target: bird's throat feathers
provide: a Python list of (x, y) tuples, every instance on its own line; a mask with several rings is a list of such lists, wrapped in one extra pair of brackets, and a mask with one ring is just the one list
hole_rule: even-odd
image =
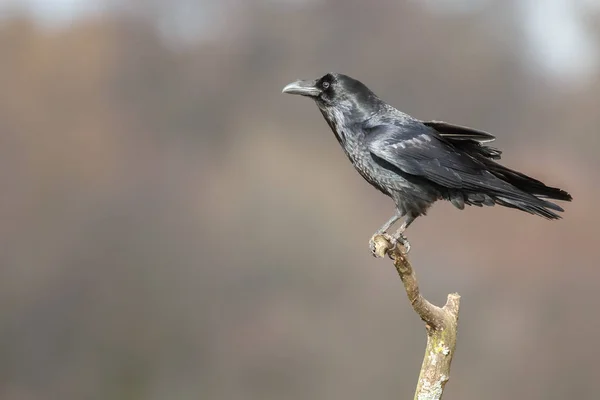
[(325, 108), (319, 107), (319, 111), (320, 110), (327, 123), (336, 137), (339, 143), (343, 146), (345, 146), (347, 140), (346, 135), (347, 127), (346, 120), (341, 112), (334, 107), (329, 107)]
[(374, 116), (378, 110), (374, 108), (368, 109), (361, 106), (351, 99), (340, 99), (332, 105), (320, 102), (317, 102), (318, 107), (326, 121), (332, 130), (340, 144), (345, 146), (348, 140), (355, 139), (349, 136), (356, 130), (349, 125), (354, 125), (362, 123)]

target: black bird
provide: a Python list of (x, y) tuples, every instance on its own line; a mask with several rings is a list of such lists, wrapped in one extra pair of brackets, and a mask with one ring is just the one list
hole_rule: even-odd
[(549, 219), (559, 219), (563, 208), (545, 199), (572, 201), (571, 195), (560, 189), (547, 186), (540, 181), (494, 162), (500, 158), (501, 152), (485, 144), (496, 139), (491, 134), (474, 129), (438, 121), (421, 121), (401, 112), (379, 98), (361, 82), (343, 74), (329, 73), (313, 81), (297, 81), (284, 86), (283, 93), (296, 94), (309, 97), (313, 99), (348, 157), (361, 176), (376, 188), (393, 199), (396, 206), (396, 213), (375, 233), (369, 245), (373, 251), (375, 235), (386, 233), (389, 228), (401, 218), (406, 218), (391, 240), (405, 245), (406, 252), (410, 251), (410, 245), (404, 234), (405, 229), (419, 216), (425, 215), (429, 207), (436, 201), (442, 199), (450, 201), (454, 206), (462, 210), (465, 205), (484, 206), (499, 205), (520, 210)]

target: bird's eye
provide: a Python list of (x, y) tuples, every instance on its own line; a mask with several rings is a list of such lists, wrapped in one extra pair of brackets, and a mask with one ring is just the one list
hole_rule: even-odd
[(330, 87), (330, 83), (326, 81), (322, 82), (322, 88), (326, 90), (327, 89)]

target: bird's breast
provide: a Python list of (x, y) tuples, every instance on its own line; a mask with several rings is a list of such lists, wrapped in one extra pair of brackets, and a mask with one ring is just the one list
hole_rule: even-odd
[(391, 195), (388, 186), (382, 180), (386, 176), (380, 172), (382, 171), (377, 171), (378, 167), (374, 161), (368, 148), (359, 142), (354, 142), (347, 146), (346, 147), (346, 152), (350, 160), (357, 171), (366, 181), (386, 195)]

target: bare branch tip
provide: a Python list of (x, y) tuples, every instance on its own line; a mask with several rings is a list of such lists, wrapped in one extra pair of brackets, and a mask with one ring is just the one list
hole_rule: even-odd
[(460, 304), (460, 300), (461, 296), (457, 293), (452, 293), (448, 295), (446, 304), (444, 305), (443, 309), (448, 311), (453, 315), (456, 317), (458, 315)]

